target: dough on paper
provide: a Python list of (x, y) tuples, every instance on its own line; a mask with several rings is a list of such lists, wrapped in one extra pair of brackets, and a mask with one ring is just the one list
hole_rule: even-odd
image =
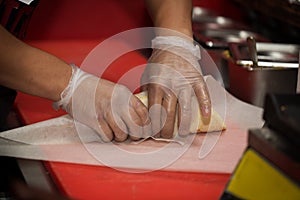
[[(212, 112), (211, 119), (206, 121), (202, 119), (202, 118), (196, 97), (194, 97), (191, 102), (192, 106), (192, 121), (190, 129), (191, 134), (192, 133), (204, 133), (208, 132), (221, 131), (226, 129), (226, 125), (225, 125), (224, 121), (218, 113), (212, 110)], [(144, 105), (148, 106), (148, 95), (146, 91), (134, 95), (137, 97), (142, 101)], [(178, 121), (177, 123), (178, 118), (176, 117), (175, 125), (174, 130), (173, 136), (177, 135), (178, 129)]]

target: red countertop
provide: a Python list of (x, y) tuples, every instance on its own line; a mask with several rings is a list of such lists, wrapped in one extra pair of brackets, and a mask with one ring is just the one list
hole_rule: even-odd
[(229, 176), (224, 174), (185, 173), (181, 172), (177, 172), (157, 171), (148, 173), (136, 174), (122, 172), (106, 167), (100, 167), (47, 162), (46, 166), (52, 171), (52, 175), (63, 192), (68, 195), (77, 199), (101, 199), (143, 199), (147, 200), (160, 199), (168, 199), (177, 200), (186, 198), (187, 199), (218, 199), (224, 190), (224, 186), (227, 181)]

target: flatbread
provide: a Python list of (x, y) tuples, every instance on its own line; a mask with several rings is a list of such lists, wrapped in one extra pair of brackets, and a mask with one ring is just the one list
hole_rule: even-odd
[[(212, 110), (212, 114), (210, 120), (205, 120), (202, 118), (196, 97), (192, 99), (192, 103), (191, 101), (192, 107), (192, 120), (190, 128), (190, 133), (204, 133), (217, 131), (221, 131), (226, 129), (226, 125), (225, 125), (224, 121), (218, 113)], [(141, 100), (144, 105), (148, 106), (148, 95), (146, 91), (134, 95), (137, 97)], [(178, 118), (176, 117), (175, 125), (174, 130), (173, 136), (176, 136), (178, 132), (178, 124), (177, 120)]]

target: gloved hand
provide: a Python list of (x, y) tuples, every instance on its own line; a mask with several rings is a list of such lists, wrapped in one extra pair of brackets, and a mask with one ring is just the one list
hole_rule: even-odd
[(54, 108), (57, 109), (61, 107), (69, 113), (75, 120), (84, 124), (95, 130), (101, 137), (103, 141), (109, 141), (114, 140), (120, 142), (126, 140), (129, 134), (132, 140), (136, 140), (148, 134), (145, 125), (149, 124), (149, 118), (147, 109), (140, 100), (131, 93), (126, 87), (97, 77), (87, 73), (72, 65), (72, 77), (69, 84), (61, 94), (61, 100), (53, 104)]
[[(178, 113), (179, 135), (188, 135), (192, 117), (191, 107), (191, 98), (196, 95), (202, 116), (209, 122), (211, 114), (211, 103), (207, 87), (202, 75), (198, 60), (200, 59), (200, 52), (199, 47), (194, 45), (191, 39), (175, 36), (157, 36), (152, 42), (153, 52), (149, 60), (141, 80), (142, 88), (148, 90), (148, 108), (150, 108), (150, 116), (153, 134), (157, 137), (169, 138), (172, 137), (177, 107), (178, 109)], [(156, 105), (162, 105), (160, 109), (156, 106), (151, 111), (151, 106)], [(166, 117), (161, 113), (166, 113)]]

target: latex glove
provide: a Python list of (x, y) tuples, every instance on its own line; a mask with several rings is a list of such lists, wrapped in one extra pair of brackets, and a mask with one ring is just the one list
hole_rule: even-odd
[(57, 109), (60, 107), (67, 111), (75, 120), (84, 124), (95, 130), (101, 137), (103, 141), (109, 141), (114, 140), (120, 142), (126, 140), (129, 134), (132, 139), (136, 140), (142, 137), (145, 137), (144, 132), (145, 133), (143, 126), (149, 123), (148, 111), (141, 101), (130, 92), (129, 89), (124, 86), (102, 79), (87, 73), (72, 65), (73, 70), (72, 77), (66, 89), (62, 92), (60, 101), (54, 103), (53, 107)]
[[(200, 59), (200, 52), (199, 47), (194, 45), (191, 40), (185, 38), (174, 36), (157, 36), (152, 42), (153, 52), (149, 60), (141, 80), (142, 88), (148, 90), (148, 106), (150, 109), (150, 116), (153, 134), (157, 137), (170, 138), (173, 133), (177, 107), (178, 107), (179, 135), (185, 135), (189, 134), (189, 129), (192, 117), (191, 114), (191, 100), (193, 96), (196, 96), (200, 107), (201, 114), (208, 123), (211, 115), (211, 103), (207, 87), (202, 75), (198, 60)], [(156, 106), (151, 111), (151, 106), (156, 105), (162, 105), (161, 107)]]

